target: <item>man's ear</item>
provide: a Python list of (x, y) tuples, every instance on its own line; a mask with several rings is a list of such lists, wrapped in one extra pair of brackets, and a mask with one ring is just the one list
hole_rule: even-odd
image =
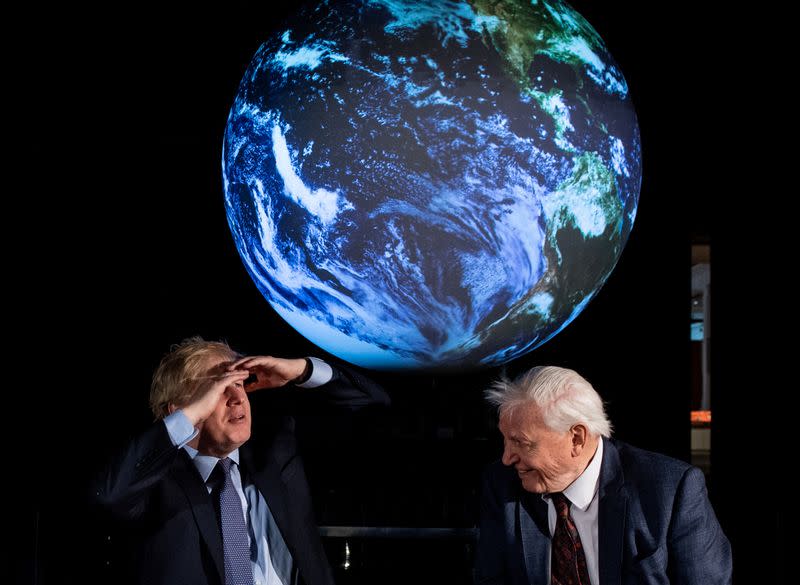
[(178, 410), (179, 408), (177, 405), (171, 402), (168, 405), (168, 410), (169, 414), (171, 414)]
[(588, 430), (585, 425), (578, 423), (580, 424), (573, 425), (570, 430), (572, 445), (572, 452), (573, 456), (579, 455), (586, 446), (588, 438)]

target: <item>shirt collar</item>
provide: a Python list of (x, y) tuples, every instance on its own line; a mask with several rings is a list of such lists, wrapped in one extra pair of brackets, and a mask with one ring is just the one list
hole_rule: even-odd
[[(603, 442), (602, 437), (600, 437), (597, 448), (589, 464), (582, 474), (571, 483), (567, 488), (563, 490), (563, 494), (567, 497), (573, 506), (583, 511), (587, 509), (596, 495), (599, 483), (599, 479), (603, 453)], [(550, 498), (549, 494), (543, 494), (543, 498), (547, 500)]]
[(598, 442), (598, 446), (590, 463), (581, 475), (569, 486), (564, 490), (564, 494), (570, 501), (576, 507), (582, 511), (586, 510), (596, 494), (598, 486), (603, 450), (603, 442), (601, 437)]
[[(210, 476), (220, 459), (220, 458), (208, 455), (202, 455), (195, 449), (185, 444), (184, 448), (191, 458), (194, 464), (201, 476), (204, 482), (207, 482)], [(239, 450), (237, 448), (227, 456), (236, 463), (237, 467), (239, 464)]]

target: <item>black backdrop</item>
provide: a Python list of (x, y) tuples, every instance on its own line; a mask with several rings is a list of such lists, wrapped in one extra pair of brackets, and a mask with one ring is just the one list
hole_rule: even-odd
[[(85, 481), (106, 454), (135, 429), (150, 422), (145, 400), (151, 372), (170, 344), (192, 334), (225, 339), (242, 352), (324, 356), (273, 313), (246, 274), (229, 233), (223, 207), (220, 165), (222, 137), (229, 107), (251, 55), (291, 6), (238, 1), (214, 6), (115, 4), (113, 8), (33, 7), (14, 19), (24, 38), (11, 54), (17, 107), (8, 111), (16, 147), (10, 171), (6, 232), (16, 234), (8, 246), (8, 336), (21, 351), (10, 356), (15, 372), (7, 451), (24, 454), (21, 468), (7, 476), (26, 485), (23, 504), (8, 506), (19, 548), (10, 569), (19, 583), (108, 581), (106, 562), (120, 552), (107, 540), (112, 530), (84, 504)], [(753, 529), (782, 527), (776, 512), (756, 521), (741, 509), (754, 484), (741, 478), (741, 454), (755, 452), (760, 469), (770, 469), (772, 457), (757, 432), (745, 431), (751, 407), (759, 405), (731, 389), (759, 381), (739, 345), (743, 327), (741, 306), (725, 299), (739, 287), (737, 233), (718, 217), (744, 186), (741, 169), (729, 164), (737, 147), (730, 131), (731, 97), (739, 88), (726, 63), (736, 37), (731, 21), (711, 8), (693, 8), (691, 15), (645, 1), (572, 2), (600, 33), (627, 78), (641, 127), (644, 175), (639, 210), (629, 242), (607, 284), (576, 321), (546, 345), (507, 366), (511, 375), (535, 364), (550, 363), (576, 368), (593, 383), (608, 403), (617, 438), (688, 460), (690, 242), (711, 242), (714, 304), (713, 324), (714, 444), (712, 499), (734, 546), (740, 583), (774, 569), (761, 567), (767, 547)], [(322, 524), (473, 527), (478, 473), (501, 447), (492, 416), (481, 404), (481, 392), (499, 370), (461, 376), (373, 375), (391, 392), (395, 407), (380, 416), (352, 421), (312, 421), (306, 439), (306, 460)], [(349, 582), (394, 583), (422, 576), (412, 568), (431, 554), (408, 542), (392, 542), (370, 549), (356, 543), (362, 573)], [(429, 582), (468, 582), (470, 549), (461, 543), (435, 550), (440, 568)]]

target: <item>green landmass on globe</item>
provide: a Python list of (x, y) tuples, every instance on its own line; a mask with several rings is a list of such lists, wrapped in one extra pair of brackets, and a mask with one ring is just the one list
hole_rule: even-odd
[(272, 307), (302, 335), (325, 350), (356, 365), (383, 370), (446, 370), (495, 366), (516, 358), (547, 342), (579, 315), (610, 275), (619, 258), (635, 219), (641, 180), (641, 157), (638, 124), (624, 77), (594, 28), (566, 3), (555, 1), (474, 0), (470, 1), (354, 0), (311, 3), (302, 8), (262, 44), (244, 75), (227, 121), (222, 162), (227, 217), (234, 239), (248, 273)]

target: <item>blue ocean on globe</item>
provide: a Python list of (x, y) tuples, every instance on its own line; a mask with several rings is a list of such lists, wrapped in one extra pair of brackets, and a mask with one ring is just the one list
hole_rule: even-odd
[(470, 0), (355, 0), (311, 3), (300, 9), (258, 49), (243, 77), (227, 121), (222, 165), (227, 218), (238, 250), (252, 280), (277, 313), (308, 340), (341, 359), (372, 369), (434, 371), (491, 367), (513, 360), (551, 339), (579, 315), (607, 279), (618, 260), (635, 220), (641, 181), (641, 157), (638, 124), (625, 79), (595, 29), (571, 7), (560, 1)]

